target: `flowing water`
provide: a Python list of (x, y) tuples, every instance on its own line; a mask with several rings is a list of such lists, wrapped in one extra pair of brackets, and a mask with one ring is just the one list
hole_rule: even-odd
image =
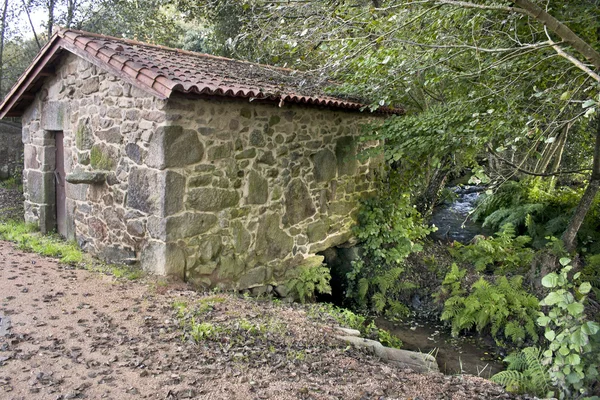
[[(388, 330), (403, 341), (405, 349), (433, 354), (436, 358), (441, 372), (448, 374), (457, 374), (466, 373), (487, 378), (503, 370), (502, 360), (504, 356), (493, 343), (487, 342), (476, 336), (462, 336), (458, 338), (453, 338), (448, 330), (440, 322), (429, 319), (414, 319), (399, 323), (390, 322), (384, 319), (378, 319), (377, 325)], [(438, 228), (437, 232), (431, 233), (434, 239), (444, 242), (457, 241), (463, 243), (468, 243), (477, 235), (492, 235), (491, 231), (482, 227), (481, 223), (473, 221), (469, 216), (476, 206), (476, 202), (480, 195), (486, 188), (482, 186), (457, 186), (449, 188), (457, 195), (453, 201), (448, 201), (435, 208), (432, 215), (431, 223), (435, 224)]]
[(476, 235), (490, 235), (494, 232), (482, 227), (481, 223), (473, 221), (470, 217), (470, 213), (474, 210), (476, 201), (480, 195), (486, 188), (482, 186), (457, 186), (449, 188), (457, 195), (454, 201), (448, 201), (438, 206), (433, 210), (431, 222), (439, 229), (431, 235), (434, 239), (444, 242), (450, 242), (457, 241), (463, 243), (467, 243), (473, 239)]

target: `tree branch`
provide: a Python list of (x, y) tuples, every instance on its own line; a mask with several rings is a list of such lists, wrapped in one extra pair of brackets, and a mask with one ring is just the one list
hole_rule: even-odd
[(515, 0), (515, 4), (521, 7), (522, 10), (528, 15), (541, 22), (561, 38), (564, 42), (568, 43), (579, 52), (594, 65), (596, 69), (600, 69), (600, 54), (589, 44), (582, 39), (567, 26), (551, 15), (543, 9), (529, 0)]
[(532, 176), (547, 177), (561, 175), (580, 173), (593, 171), (589, 168), (581, 169), (577, 170), (557, 171), (553, 173), (538, 173), (527, 170), (498, 155), (491, 147), (488, 143), (487, 149), (491, 154), (504, 163), (514, 168), (518, 171)]
[(435, 0), (435, 3), (443, 5), (451, 5), (460, 7), (465, 8), (470, 8), (486, 10), (494, 10), (498, 11), (513, 12), (526, 13), (528, 12), (524, 9), (507, 6), (491, 5), (485, 5), (472, 3), (464, 1), (448, 0)]
[(571, 55), (567, 53), (554, 42), (552, 40), (549, 35), (547, 31), (547, 26), (544, 27), (547, 37), (548, 35), (549, 42), (558, 55), (568, 60), (578, 68), (583, 71), (589, 76), (596, 81), (600, 82), (600, 75), (592, 70), (584, 64), (579, 60)]

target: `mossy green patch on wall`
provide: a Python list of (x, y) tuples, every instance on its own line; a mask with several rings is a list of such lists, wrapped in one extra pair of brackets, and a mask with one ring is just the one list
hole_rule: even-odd
[(96, 144), (92, 146), (90, 154), (90, 162), (91, 166), (95, 169), (104, 170), (113, 170), (116, 165), (115, 154), (117, 151), (108, 146), (101, 144)]

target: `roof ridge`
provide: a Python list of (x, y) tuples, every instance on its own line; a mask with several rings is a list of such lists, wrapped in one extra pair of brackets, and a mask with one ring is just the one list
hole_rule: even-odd
[(80, 35), (119, 41), (133, 45), (154, 48), (166, 51), (171, 51), (176, 53), (189, 55), (225, 61), (231, 62), (230, 61), (253, 65), (259, 66), (267, 69), (278, 70), (291, 73), (309, 74), (307, 72), (285, 67), (281, 67), (249, 61), (231, 58), (204, 53), (170, 47), (162, 45), (147, 43), (131, 39), (121, 38), (103, 34), (88, 32), (69, 28), (57, 27), (59, 28), (56, 33), (62, 38), (64, 38), (67, 32), (72, 32)]

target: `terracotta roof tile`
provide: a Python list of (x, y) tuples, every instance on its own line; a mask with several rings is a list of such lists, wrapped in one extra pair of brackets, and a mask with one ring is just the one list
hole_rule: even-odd
[[(334, 97), (323, 93), (323, 82), (315, 80), (310, 74), (292, 70), (262, 65), (199, 53), (180, 50), (85, 32), (63, 29), (58, 31), (24, 75), (19, 80), (0, 107), (0, 114), (12, 114), (5, 108), (18, 103), (20, 99), (8, 99), (18, 93), (22, 94), (23, 90), (16, 90), (22, 84), (41, 68), (39, 64), (44, 52), (55, 51), (57, 46), (98, 62), (128, 77), (154, 94), (167, 99), (175, 92), (275, 100), (281, 104), (286, 102), (311, 104), (337, 108), (360, 109), (366, 105), (361, 101)], [(403, 113), (401, 109), (381, 108), (378, 112), (391, 113)]]

